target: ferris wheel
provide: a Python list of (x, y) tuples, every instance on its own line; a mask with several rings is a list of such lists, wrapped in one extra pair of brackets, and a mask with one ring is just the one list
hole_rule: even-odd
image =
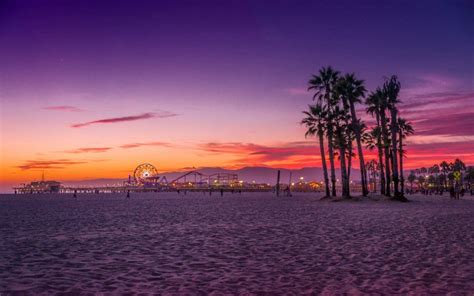
[(142, 184), (146, 182), (147, 178), (154, 177), (158, 175), (158, 172), (156, 168), (152, 165), (148, 163), (144, 163), (137, 166), (133, 174), (135, 182), (138, 184)]

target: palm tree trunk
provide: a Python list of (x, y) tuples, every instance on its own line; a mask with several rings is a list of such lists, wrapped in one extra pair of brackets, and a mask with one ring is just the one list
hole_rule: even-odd
[(397, 117), (397, 111), (394, 106), (391, 110), (391, 129), (392, 151), (392, 166), (393, 172), (392, 172), (394, 184), (394, 195), (397, 199), (399, 196), (399, 186), (398, 188), (399, 182), (398, 175), (397, 144), (397, 136), (398, 132)]
[(385, 158), (385, 168), (386, 184), (385, 195), (387, 196), (391, 196), (391, 190), (390, 185), (391, 185), (390, 164), (390, 154), (388, 137), (387, 132), (387, 122), (384, 109), (382, 109), (380, 113), (381, 119), (382, 134)]
[[(384, 169), (383, 158), (382, 141), (380, 131), (377, 137), (377, 145), (379, 162), (380, 170), (380, 191), (383, 196), (385, 193), (385, 180)], [(377, 125), (381, 131), (380, 117), (377, 111), (376, 115), (376, 119)]]
[(374, 179), (373, 183), (374, 182), (373, 186), (374, 186), (373, 192), (376, 193), (377, 191), (376, 186), (377, 188), (377, 181), (376, 172), (376, 168), (374, 168), (373, 173), (373, 181)]
[(349, 142), (348, 150), (349, 150), (348, 156), (348, 160), (347, 175), (348, 180), (350, 180), (351, 173), (352, 161), (352, 142)]
[[(341, 178), (342, 192), (342, 196), (347, 198), (351, 196), (350, 195), (348, 185), (347, 172), (346, 163), (346, 159), (343, 155), (341, 158), (340, 156), (341, 168)], [(345, 150), (344, 148), (340, 148), (340, 152), (342, 156), (343, 154), (344, 156)]]
[(336, 179), (334, 161), (333, 141), (333, 131), (332, 126), (330, 123), (328, 126), (328, 148), (330, 164), (331, 174), (332, 192), (332, 196), (335, 197), (336, 195)]
[(337, 132), (337, 136), (340, 156), (340, 165), (341, 177), (342, 193), (342, 197), (348, 198), (350, 195), (348, 185), (347, 172), (346, 163), (345, 150), (342, 132), (340, 128), (336, 127)]
[(366, 169), (365, 164), (362, 147), (361, 134), (360, 126), (356, 115), (355, 108), (353, 102), (350, 102), (351, 115), (355, 133), (358, 152), (360, 165), (362, 188), (363, 196), (366, 196), (368, 194), (367, 183), (367, 173)]
[(322, 132), (320, 132), (318, 133), (319, 137), (320, 147), (320, 151), (323, 169), (324, 178), (325, 186), (326, 197), (330, 197), (329, 181), (327, 167), (325, 154), (324, 141), (324, 136)]
[(399, 133), (399, 149), (400, 167), (400, 187), (402, 195), (404, 194), (405, 184), (404, 185), (404, 181), (403, 162), (403, 147), (402, 136), (402, 132), (400, 128)]

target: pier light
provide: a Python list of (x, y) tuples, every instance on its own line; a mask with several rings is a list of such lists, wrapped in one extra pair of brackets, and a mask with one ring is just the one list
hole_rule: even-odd
[(304, 177), (302, 177), (298, 178), (302, 181), (304, 180)]

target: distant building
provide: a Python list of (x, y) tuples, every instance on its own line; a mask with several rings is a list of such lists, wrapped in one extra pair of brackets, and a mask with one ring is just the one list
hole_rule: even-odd
[(61, 183), (56, 181), (36, 181), (28, 184), (23, 184), (22, 186), (14, 188), (15, 192), (22, 193), (57, 193), (59, 192), (61, 187)]

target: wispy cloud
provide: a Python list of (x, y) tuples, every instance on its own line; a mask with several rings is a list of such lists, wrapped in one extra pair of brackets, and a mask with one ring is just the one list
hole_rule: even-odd
[(128, 149), (141, 147), (144, 146), (155, 146), (166, 147), (170, 147), (174, 146), (170, 143), (164, 142), (135, 142), (137, 143), (132, 143), (121, 145), (120, 148)]
[(46, 169), (62, 169), (68, 166), (81, 164), (85, 164), (87, 162), (83, 161), (79, 161), (67, 159), (60, 159), (56, 160), (28, 160), (26, 161), (22, 164), (16, 167), (22, 170)]
[(439, 115), (435, 115), (431, 117), (428, 117), (424, 120), (417, 122), (415, 126), (417, 135), (440, 135), (463, 136), (472, 136), (474, 133), (474, 109), (473, 111), (454, 113), (449, 114), (443, 113)]
[(85, 148), (80, 148), (72, 150), (70, 150), (64, 151), (67, 153), (79, 154), (84, 153), (101, 153), (106, 152), (112, 149), (111, 147), (89, 147)]
[(418, 77), (416, 84), (408, 88), (403, 89), (401, 95), (402, 103), (399, 108), (401, 117), (409, 119), (413, 124), (416, 135), (408, 138), (408, 143), (415, 144), (434, 144), (443, 146), (446, 143), (451, 143), (462, 142), (472, 140), (474, 121), (474, 92), (461, 80), (449, 77), (431, 74)]
[(72, 128), (79, 128), (97, 124), (107, 124), (123, 122), (142, 120), (154, 118), (165, 118), (177, 116), (178, 114), (167, 111), (162, 111), (158, 112), (152, 112), (144, 113), (137, 115), (109, 118), (96, 120), (82, 123), (79, 123), (71, 125)]
[(60, 105), (58, 106), (49, 106), (42, 108), (45, 110), (57, 111), (74, 112), (79, 112), (83, 111), (83, 110), (77, 107), (66, 105)]
[(303, 141), (299, 142), (289, 142), (271, 146), (251, 143), (231, 142), (221, 143), (211, 142), (202, 144), (197, 147), (201, 150), (210, 153), (228, 154), (235, 157), (230, 163), (234, 166), (237, 163), (244, 165), (261, 166), (284, 166), (288, 167), (303, 166), (312, 166), (320, 164), (319, 150), (316, 142)]

